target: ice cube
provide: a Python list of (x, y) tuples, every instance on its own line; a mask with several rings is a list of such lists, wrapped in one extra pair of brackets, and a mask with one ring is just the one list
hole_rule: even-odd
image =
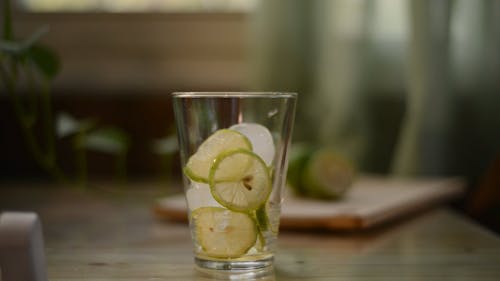
[(250, 141), (252, 145), (254, 153), (263, 159), (266, 165), (270, 166), (274, 158), (275, 152), (275, 148), (272, 136), (270, 132), (265, 126), (255, 123), (242, 123), (231, 126), (230, 129), (240, 132), (246, 136)]
[(208, 184), (196, 182), (192, 182), (189, 189), (187, 190), (186, 195), (187, 200), (188, 204), (190, 210), (194, 210), (200, 207), (222, 207), (213, 197), (210, 191), (210, 188)]

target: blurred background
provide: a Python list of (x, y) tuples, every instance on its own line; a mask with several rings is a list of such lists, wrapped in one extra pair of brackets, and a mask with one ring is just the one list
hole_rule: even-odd
[[(54, 142), (55, 158), (63, 173), (97, 180), (118, 177), (122, 180), (178, 180), (180, 175), (175, 147), (175, 130), (169, 93), (176, 91), (292, 91), (300, 93), (294, 140), (331, 146), (356, 165), (361, 172), (394, 176), (463, 176), (468, 182), (468, 195), (459, 207), (492, 228), (499, 230), (500, 203), (500, 0), (372, 0), (270, 0), (142, 0), (11, 0), (13, 35), (10, 40), (28, 38), (32, 32), (44, 26), (50, 27), (40, 40), (58, 56), (58, 72), (49, 79), (50, 88), (43, 88), (51, 97), (51, 116), (56, 136)], [(30, 149), (13, 105), (4, 75), (0, 98), (0, 180), (5, 182), (24, 180), (51, 180), (50, 175)], [(27, 75), (16, 83), (13, 91), (20, 98), (22, 106), (29, 107), (33, 89), (27, 84)], [(41, 120), (33, 124), (33, 136), (41, 147), (49, 147), (51, 140), (43, 137), (48, 131)], [(2, 2), (2, 29), (5, 35), (7, 5)]]

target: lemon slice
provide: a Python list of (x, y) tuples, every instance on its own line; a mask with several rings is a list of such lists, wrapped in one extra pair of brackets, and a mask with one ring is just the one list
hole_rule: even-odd
[(209, 179), (209, 183), (212, 195), (221, 205), (233, 211), (246, 212), (258, 209), (265, 203), (272, 189), (271, 179), (269, 174), (269, 170), (263, 160), (257, 155), (251, 151), (240, 149), (223, 153), (216, 158), (214, 164), (210, 170)]
[(196, 153), (190, 157), (184, 169), (184, 173), (192, 180), (194, 181), (207, 183), (210, 169), (216, 157), (221, 153), (225, 151), (239, 149), (245, 149), (252, 150), (252, 146), (249, 140), (242, 134), (236, 131), (227, 129), (222, 129), (217, 131), (209, 137), (201, 144)]
[(254, 220), (246, 213), (235, 212), (219, 207), (201, 207), (192, 212), (191, 217), (195, 226), (195, 235), (196, 239), (206, 254), (212, 257), (221, 258), (236, 258), (245, 254), (257, 241), (257, 230)]

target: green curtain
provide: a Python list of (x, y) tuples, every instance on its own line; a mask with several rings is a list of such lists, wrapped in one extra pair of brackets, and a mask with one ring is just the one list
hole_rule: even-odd
[(500, 151), (500, 0), (444, 0), (267, 0), (261, 2), (252, 19), (251, 44), (251, 89), (264, 91), (299, 91), (299, 103), (294, 140), (311, 142), (334, 147), (341, 154), (355, 162), (362, 171), (400, 175), (478, 175)]

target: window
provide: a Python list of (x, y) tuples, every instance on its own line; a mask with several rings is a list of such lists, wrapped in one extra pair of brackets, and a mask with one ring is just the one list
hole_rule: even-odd
[(250, 11), (255, 7), (257, 0), (139, 0), (70, 0), (18, 0), (21, 8), (28, 11), (37, 12), (94, 12), (98, 11), (105, 12), (243, 12)]
[(246, 64), (245, 44), (247, 27), (247, 14), (253, 11), (260, 0), (118, 0), (16, 0), (20, 12), (14, 17), (21, 37), (41, 26), (46, 25), (50, 26), (50, 31), (43, 39), (46, 43), (54, 48), (62, 59), (63, 68), (53, 84), (54, 92), (82, 92), (97, 91), (104, 92), (128, 90), (137, 92), (188, 89), (208, 90), (223, 89), (239, 90), (244, 88)]

